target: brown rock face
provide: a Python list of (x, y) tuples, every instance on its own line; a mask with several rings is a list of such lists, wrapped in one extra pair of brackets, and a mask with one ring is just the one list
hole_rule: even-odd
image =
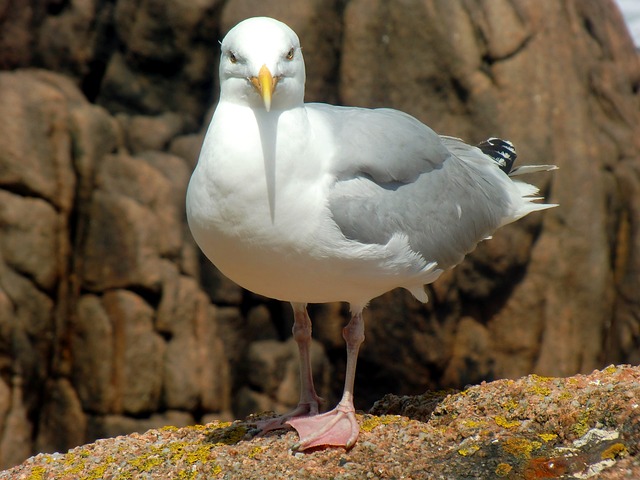
[[(185, 160), (165, 152), (140, 149), (134, 156), (125, 150), (125, 141), (139, 146), (122, 129), (137, 119), (121, 123), (102, 108), (89, 103), (69, 78), (41, 70), (0, 73), (3, 96), (0, 105), (3, 151), (0, 160), (0, 353), (0, 369), (5, 400), (0, 401), (2, 466), (12, 465), (35, 450), (61, 451), (92, 438), (150, 428), (170, 421), (185, 424), (195, 421), (192, 412), (229, 417), (230, 375), (214, 307), (193, 276), (197, 274), (196, 252), (183, 222), (184, 193), (191, 169)], [(168, 115), (151, 123), (165, 132), (173, 128), (175, 116)]]
[[(409, 377), (416, 376), (414, 392), (424, 388), (425, 383), (459, 385), (487, 378), (516, 377), (527, 371), (558, 375), (589, 370), (609, 360), (638, 358), (638, 294), (637, 257), (638, 218), (633, 206), (637, 202), (640, 141), (638, 91), (640, 76), (638, 57), (627, 37), (617, 33), (624, 30), (620, 17), (608, 2), (445, 2), (405, 2), (402, 9), (386, 2), (354, 1), (346, 6), (340, 90), (343, 103), (370, 106), (392, 105), (413, 114), (439, 131), (476, 141), (497, 133), (515, 142), (524, 162), (555, 163), (561, 168), (556, 174), (533, 179), (559, 208), (525, 219), (498, 232), (493, 240), (483, 243), (458, 269), (432, 287), (432, 303), (423, 307), (410, 304), (401, 291), (372, 302), (368, 340), (360, 358), (376, 363), (374, 370), (382, 371), (385, 358), (405, 358)], [(359, 388), (368, 388), (362, 376)]]
[[(400, 290), (374, 300), (366, 314), (368, 337), (361, 352), (356, 388), (356, 404), (363, 409), (386, 393), (407, 394), (532, 373), (565, 376), (613, 363), (640, 363), (640, 62), (613, 2), (505, 0), (320, 1), (174, 0), (39, 2), (30, 0), (0, 5), (0, 150), (0, 467), (13, 465), (35, 450), (60, 451), (96, 438), (160, 426), (242, 415), (252, 410), (285, 409), (296, 401), (297, 375), (289, 335), (292, 320), (289, 306), (242, 291), (201, 258), (184, 223), (184, 195), (217, 90), (218, 41), (238, 20), (266, 14), (285, 21), (301, 36), (307, 67), (307, 100), (401, 109), (418, 117), (437, 131), (476, 142), (493, 135), (513, 140), (523, 163), (555, 163), (561, 170), (529, 179), (559, 208), (533, 215), (496, 233), (459, 266), (429, 287), (430, 303), (423, 306)], [(337, 304), (311, 307), (317, 340), (314, 356), (319, 384), (329, 405), (341, 389), (345, 356), (341, 332), (347, 311)]]

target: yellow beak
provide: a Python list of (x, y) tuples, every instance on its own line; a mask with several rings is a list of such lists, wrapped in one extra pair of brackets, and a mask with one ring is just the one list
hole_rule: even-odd
[(269, 112), (271, 107), (271, 101), (273, 92), (277, 83), (277, 78), (273, 77), (266, 65), (263, 65), (260, 70), (258, 77), (251, 77), (250, 80), (253, 85), (262, 97), (266, 111)]

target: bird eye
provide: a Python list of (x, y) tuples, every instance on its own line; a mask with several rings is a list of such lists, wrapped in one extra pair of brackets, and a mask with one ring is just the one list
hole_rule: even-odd
[(233, 64), (237, 63), (237, 58), (233, 52), (230, 52), (228, 53), (229, 61)]
[(288, 60), (292, 60), (294, 56), (295, 51), (293, 47), (288, 51), (288, 52), (286, 56), (287, 61)]

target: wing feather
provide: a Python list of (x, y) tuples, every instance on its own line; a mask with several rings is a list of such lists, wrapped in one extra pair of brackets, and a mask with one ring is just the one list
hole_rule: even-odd
[(482, 240), (489, 236), (500, 226), (504, 224), (514, 208), (512, 196), (521, 197), (520, 191), (495, 163), (478, 149), (453, 138), (440, 136), (411, 116), (391, 109), (372, 110), (344, 108), (325, 111), (333, 116), (332, 123), (340, 126), (334, 133), (337, 145), (333, 167), (336, 181), (329, 195), (329, 208), (337, 225), (347, 238), (363, 243), (384, 245), (396, 234), (404, 234), (412, 248), (428, 262), (437, 262), (440, 268), (447, 268), (456, 264)]

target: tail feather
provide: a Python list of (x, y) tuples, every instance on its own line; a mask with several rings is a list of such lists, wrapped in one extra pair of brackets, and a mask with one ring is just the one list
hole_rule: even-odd
[(517, 158), (517, 154), (513, 143), (507, 140), (503, 140), (495, 137), (492, 137), (476, 145), (478, 148), (497, 163), (501, 170), (508, 174), (512, 171), (513, 166)]
[(511, 177), (533, 173), (547, 171), (557, 170), (559, 168), (554, 165), (525, 165), (518, 167), (514, 168), (507, 174)]
[[(502, 225), (512, 222), (532, 212), (554, 207), (558, 204), (542, 203), (535, 203), (543, 198), (538, 195), (539, 189), (535, 186), (511, 177), (537, 172), (554, 170), (558, 168), (553, 165), (527, 165), (513, 168), (517, 156), (515, 148), (511, 142), (493, 137), (488, 139), (474, 147), (470, 147), (459, 138), (442, 136), (443, 141), (452, 153), (472, 165), (476, 157), (490, 158), (511, 180), (504, 184), (506, 189), (512, 192), (513, 212), (504, 218)], [(476, 155), (471, 154), (475, 149)]]
[(556, 170), (558, 167), (554, 165), (526, 165), (518, 167), (513, 167), (517, 158), (515, 146), (512, 142), (494, 137), (492, 137), (476, 145), (482, 152), (496, 162), (501, 170), (511, 177), (521, 175), (538, 172)]
[[(554, 165), (527, 165), (514, 168), (514, 164), (517, 158), (516, 150), (512, 142), (492, 137), (476, 145), (487, 156), (496, 162), (500, 169), (510, 177), (532, 173), (546, 171), (550, 171), (558, 168)], [(536, 186), (520, 181), (513, 180), (513, 183), (516, 187), (523, 201), (515, 213), (514, 218), (507, 220), (507, 224), (534, 211), (543, 210), (557, 206), (557, 204), (535, 203), (544, 198), (537, 196), (539, 190)]]

